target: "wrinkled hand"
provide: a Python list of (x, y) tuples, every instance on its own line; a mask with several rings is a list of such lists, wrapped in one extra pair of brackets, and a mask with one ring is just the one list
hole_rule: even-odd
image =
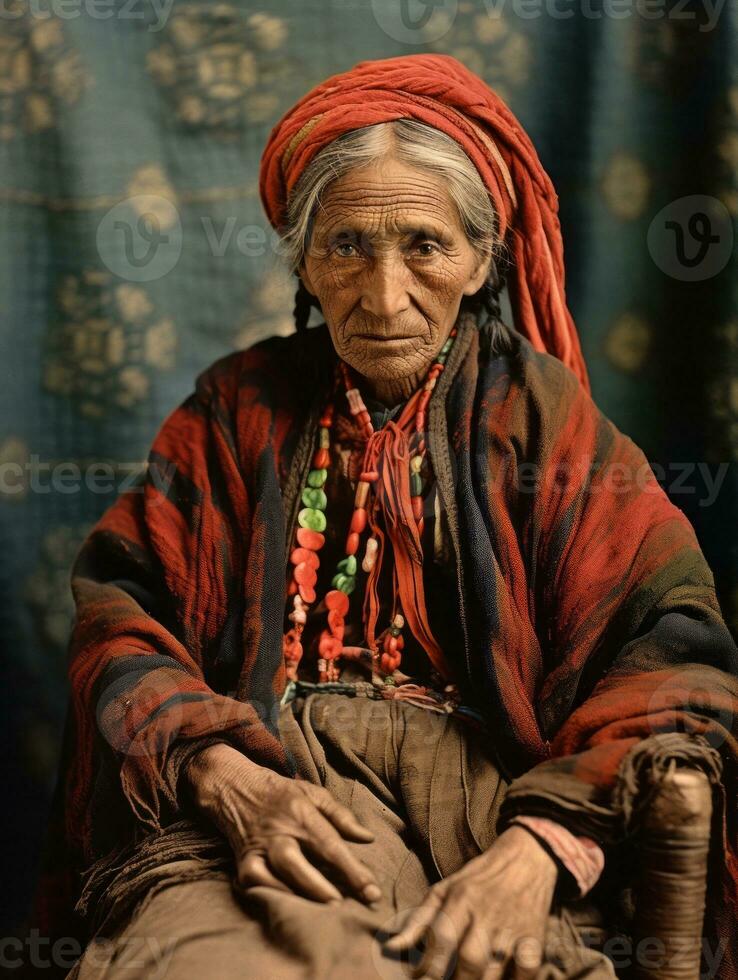
[(370, 842), (375, 836), (357, 821), (354, 815), (323, 787), (285, 777), (252, 762), (236, 750), (223, 743), (204, 748), (190, 759), (184, 774), (195, 802), (229, 841), (236, 859), (237, 879), (241, 886), (268, 885), (324, 902), (342, 899), (341, 891), (311, 862), (319, 861), (334, 881), (342, 884), (367, 903), (379, 900), (381, 893), (371, 872), (348, 848), (345, 841)]
[(424, 940), (425, 952), (412, 974), (437, 980), (446, 976), (451, 961), (456, 957), (454, 977), (458, 980), (499, 980), (504, 976), (520, 980), (534, 976), (541, 963), (546, 925), (558, 874), (556, 864), (540, 844), (522, 828), (512, 826), (500, 835), (490, 848), (454, 874), (432, 886), (422, 905), (413, 913), (401, 932), (384, 943), (387, 952), (400, 953)]

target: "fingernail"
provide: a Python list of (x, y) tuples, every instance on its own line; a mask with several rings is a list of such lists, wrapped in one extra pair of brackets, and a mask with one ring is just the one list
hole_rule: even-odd
[(382, 894), (378, 886), (374, 884), (369, 884), (363, 889), (362, 896), (368, 902), (376, 902), (381, 898)]

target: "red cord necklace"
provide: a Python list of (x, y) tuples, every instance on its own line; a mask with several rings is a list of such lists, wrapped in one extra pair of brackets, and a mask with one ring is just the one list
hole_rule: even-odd
[[(345, 557), (340, 560), (325, 599), (327, 626), (320, 635), (318, 669), (320, 682), (338, 681), (346, 618), (355, 587), (361, 534), (370, 527), (361, 566), (367, 577), (363, 611), (366, 641), (376, 673), (388, 679), (400, 666), (404, 641), (402, 633), (406, 620), (441, 676), (450, 677), (448, 666), (428, 623), (423, 590), (421, 537), (423, 530), (423, 465), (427, 450), (425, 436), (427, 406), (457, 334), (455, 327), (434, 361), (422, 386), (408, 399), (396, 422), (391, 420), (376, 433), (349, 366), (339, 362), (349, 408), (366, 440), (363, 462), (355, 493), (354, 508), (346, 539)], [(282, 638), (287, 680), (297, 680), (297, 668), (303, 655), (302, 636), (309, 608), (315, 601), (319, 554), (325, 543), (327, 497), (324, 490), (330, 464), (330, 439), (335, 407), (330, 403), (319, 420), (318, 443), (301, 497), (303, 506), (298, 515), (294, 546), (289, 558), (293, 569), (287, 592), (293, 598), (289, 619), (293, 625)], [(376, 636), (379, 602), (377, 590), (386, 537), (390, 538), (394, 553), (393, 580), (393, 610), (389, 626)]]

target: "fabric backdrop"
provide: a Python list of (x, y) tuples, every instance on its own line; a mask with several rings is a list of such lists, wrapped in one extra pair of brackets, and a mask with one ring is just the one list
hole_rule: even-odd
[(267, 335), (291, 330), (292, 288), (257, 199), (257, 164), (269, 127), (309, 86), (363, 59), (427, 50), (452, 53), (499, 91), (528, 130), (560, 196), (569, 294), (598, 405), (643, 448), (672, 500), (688, 514), (714, 571), (726, 620), (738, 631), (738, 280), (733, 239), (738, 211), (738, 13), (734, 3), (670, 5), (656, 0), (263, 0), (262, 4), (135, 0), (5, 0), (0, 17), (0, 344), (0, 531), (2, 544), (0, 626), (5, 672), (0, 691), (5, 747), (3, 933), (24, 927), (53, 781), (66, 700), (65, 649), (72, 609), (68, 581), (70, 562), (91, 524), (141, 470), (149, 443), (166, 414), (190, 392), (196, 374), (219, 356)]

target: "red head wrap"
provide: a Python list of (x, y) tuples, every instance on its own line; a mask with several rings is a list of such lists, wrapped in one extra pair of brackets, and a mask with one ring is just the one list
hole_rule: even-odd
[(400, 118), (414, 118), (443, 131), (459, 143), (479, 171), (498, 214), (500, 236), (507, 242), (511, 259), (508, 286), (516, 329), (528, 338), (536, 349), (550, 352), (565, 363), (589, 391), (587, 373), (575, 326), (565, 300), (563, 249), (558, 213), (558, 198), (530, 140), (509, 108), (482, 80), (449, 55), (418, 54), (360, 63), (346, 73), (331, 77), (306, 94), (273, 128), (261, 161), (260, 192), (267, 215), (275, 229), (284, 225), (288, 195), (316, 153), (346, 131)]

